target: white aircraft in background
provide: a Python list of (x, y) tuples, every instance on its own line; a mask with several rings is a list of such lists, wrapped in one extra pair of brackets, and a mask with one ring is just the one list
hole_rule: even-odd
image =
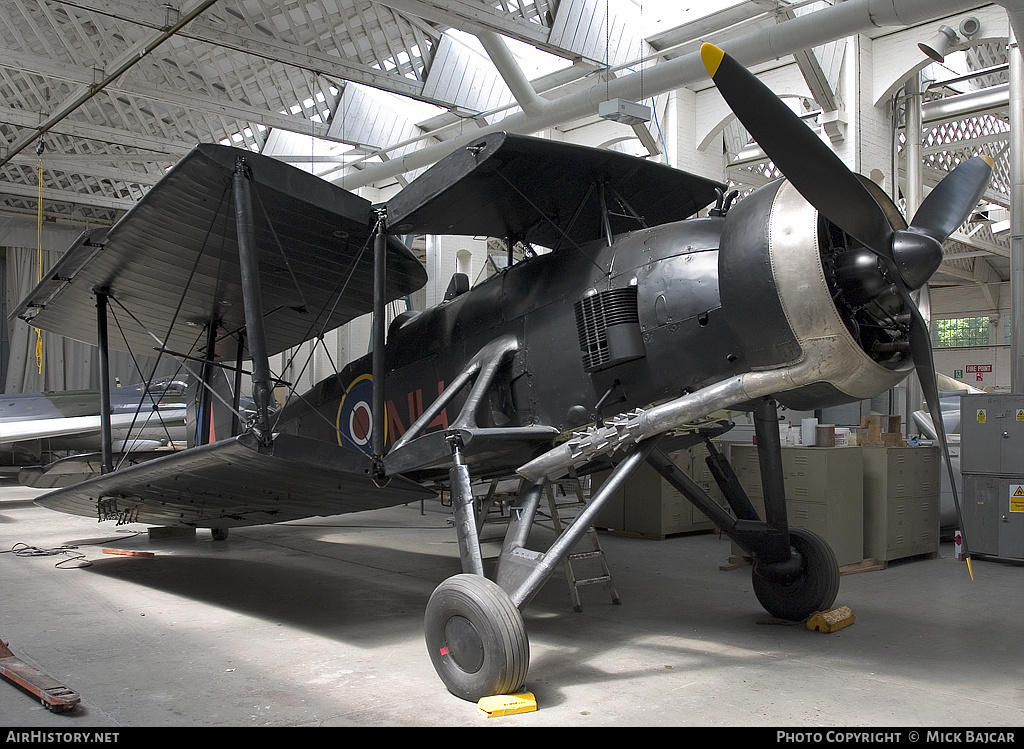
[[(31, 486), (57, 486), (53, 482), (58, 470), (46, 483), (39, 483), (44, 463), (68, 456), (78, 463), (78, 481), (82, 478), (81, 471), (94, 472), (87, 467), (100, 449), (101, 422), (99, 390), (81, 390), (79, 391), (4, 394), (0, 399), (0, 465), (21, 468), (20, 481)], [(110, 392), (112, 449), (115, 454), (141, 453), (170, 447), (174, 441), (185, 441), (186, 390), (184, 381), (164, 377), (148, 386), (141, 384), (112, 388)]]

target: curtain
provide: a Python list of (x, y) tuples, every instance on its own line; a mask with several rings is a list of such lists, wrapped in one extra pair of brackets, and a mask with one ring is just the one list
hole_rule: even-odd
[[(6, 392), (38, 392), (52, 390), (67, 390), (64, 356), (65, 350), (63, 338), (47, 333), (42, 333), (42, 373), (40, 373), (36, 358), (37, 332), (19, 318), (9, 322), (9, 359), (7, 363)], [(39, 275), (36, 249), (16, 247), (7, 247), (7, 269), (6, 308), (11, 310), (30, 293), (38, 281)], [(49, 268), (63, 253), (43, 249), (42, 254), (44, 267)]]
[[(16, 318), (8, 323), (10, 351), (6, 367), (6, 393), (99, 389), (97, 346), (62, 337), (48, 332), (42, 332), (42, 372), (37, 361), (37, 331), (22, 320)], [(6, 306), (10, 311), (29, 294), (38, 282), (38, 249), (8, 246), (6, 254)], [(135, 384), (146, 381), (155, 368), (155, 356), (136, 356), (138, 368), (130, 353), (111, 350), (109, 354), (110, 386)], [(173, 375), (179, 368), (174, 359), (164, 358), (156, 369), (156, 376)], [(49, 269), (62, 255), (62, 251), (42, 250), (43, 267)]]

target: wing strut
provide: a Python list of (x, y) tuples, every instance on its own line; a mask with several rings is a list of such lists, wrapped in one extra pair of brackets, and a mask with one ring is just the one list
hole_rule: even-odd
[(211, 318), (207, 324), (206, 335), (206, 350), (201, 371), (202, 386), (198, 397), (201, 407), (201, 417), (196, 427), (199, 432), (196, 436), (196, 444), (207, 444), (215, 440), (213, 436), (215, 427), (213, 414), (214, 404), (214, 395), (213, 395), (215, 364), (214, 365), (217, 328), (217, 321)]
[(111, 419), (111, 402), (109, 388), (109, 354), (107, 324), (107, 303), (108, 299), (106, 290), (101, 289), (96, 291), (97, 327), (97, 343), (99, 352), (100, 410), (101, 445), (101, 472), (105, 474), (113, 471)]
[(385, 221), (385, 210), (378, 210), (374, 239), (374, 270), (372, 340), (373, 347), (372, 356), (372, 444), (374, 461), (380, 473), (384, 453), (385, 435), (385, 406), (384, 389), (385, 369), (384, 365), (385, 345), (386, 268), (387, 236)]
[(246, 330), (253, 367), (253, 397), (256, 407), (257, 431), (260, 444), (267, 448), (273, 442), (270, 425), (269, 408), (272, 391), (268, 352), (263, 321), (263, 313), (257, 253), (258, 249), (254, 237), (254, 227), (250, 186), (250, 174), (243, 155), (236, 159), (233, 179), (236, 225)]
[(245, 330), (238, 331), (238, 339), (234, 380), (232, 408), (232, 427), (231, 436), (238, 436), (242, 430), (240, 415), (242, 367), (244, 359), (245, 343)]

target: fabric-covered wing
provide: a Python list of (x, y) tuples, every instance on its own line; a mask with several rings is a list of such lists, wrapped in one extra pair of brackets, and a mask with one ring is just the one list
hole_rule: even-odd
[[(169, 350), (194, 352), (197, 340), (205, 344), (203, 329), (209, 320), (220, 320), (222, 337), (244, 327), (232, 179), (239, 158), (252, 175), (252, 206), (259, 259), (268, 353), (274, 354), (373, 310), (372, 205), (367, 201), (310, 174), (269, 157), (226, 146), (200, 144), (167, 173), (118, 223), (105, 232), (87, 232), (68, 250), (52, 271), (12, 314), (41, 329), (90, 343), (96, 343), (95, 290), (107, 290), (111, 317), (109, 344), (112, 348), (150, 350), (163, 342)], [(401, 298), (426, 284), (426, 272), (410, 250), (392, 236), (388, 245), (388, 300)], [(220, 354), (235, 358), (235, 343), (228, 344)]]
[[(508, 237), (553, 249), (604, 237), (600, 191), (603, 184), (613, 234), (684, 219), (716, 200), (716, 188), (725, 191), (725, 185), (646, 160), (608, 150), (499, 132), (488, 134), (439, 161), (387, 203), (388, 230), (397, 234), (428, 233)], [(641, 217), (643, 225), (630, 215), (625, 203)]]
[(373, 483), (370, 457), (321, 441), (288, 434), (276, 435), (271, 451), (261, 450), (254, 436), (248, 434), (161, 457), (39, 496), (34, 502), (51, 510), (100, 519), (171, 526), (180, 525), (207, 528), (225, 528), (274, 523), (307, 517), (333, 515), (407, 503), (435, 495), (432, 491), (399, 476), (382, 488)]

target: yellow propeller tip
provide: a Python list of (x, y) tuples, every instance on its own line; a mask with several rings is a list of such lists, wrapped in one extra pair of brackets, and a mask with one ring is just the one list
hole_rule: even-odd
[(966, 560), (970, 576), (972, 581), (974, 580), (972, 567), (971, 562), (971, 558), (966, 556)]
[(994, 162), (992, 158), (985, 154), (980, 154), (980, 156), (990, 168), (994, 168)]
[(713, 78), (725, 54), (723, 50), (716, 46), (710, 43), (703, 43), (700, 51), (702, 60), (711, 77)]

